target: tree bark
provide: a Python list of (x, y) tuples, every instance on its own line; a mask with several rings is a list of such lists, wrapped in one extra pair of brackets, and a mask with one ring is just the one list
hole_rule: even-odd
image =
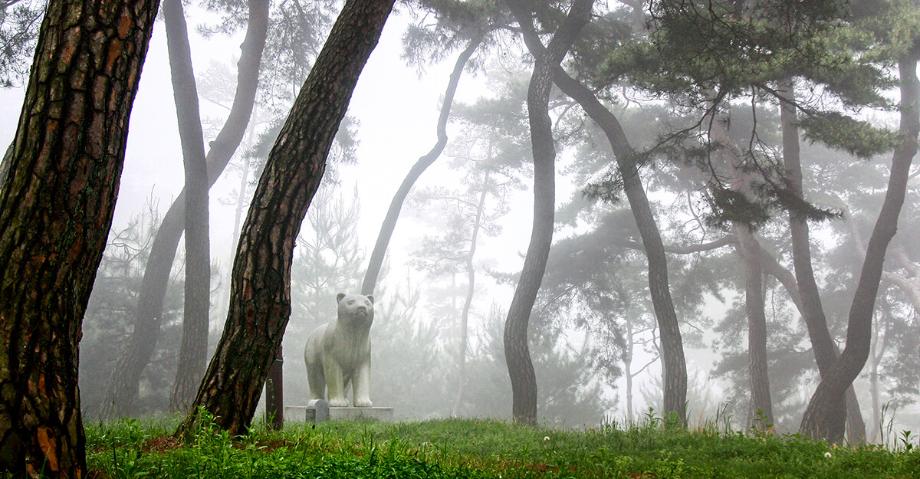
[[(134, 328), (125, 350), (117, 362), (102, 411), (102, 416), (108, 418), (130, 415), (134, 411), (140, 378), (154, 351), (159, 337), (164, 297), (177, 247), (185, 226), (185, 190), (175, 200), (165, 215), (154, 239), (143, 277), (134, 319)], [(241, 141), (253, 109), (258, 82), (258, 75), (267, 32), (269, 0), (250, 0), (247, 32), (241, 47), (241, 54), (238, 66), (237, 88), (229, 116), (217, 137), (211, 144), (206, 158), (209, 185), (213, 185), (228, 163)]]
[[(836, 361), (839, 355), (838, 349), (830, 334), (819, 291), (814, 274), (810, 249), (810, 233), (806, 218), (794, 212), (790, 212), (789, 219), (793, 264), (797, 288), (798, 306), (806, 326), (820, 376), (824, 377)], [(804, 200), (803, 175), (800, 156), (800, 143), (797, 117), (794, 105), (795, 95), (793, 81), (785, 81), (780, 88), (782, 96), (780, 107), (784, 164), (787, 184), (793, 194)], [(865, 442), (865, 426), (854, 390), (849, 387), (845, 404), (836, 404), (830, 415), (832, 419), (834, 434), (842, 436), (848, 422), (850, 431), (849, 438), (851, 443), (856, 444)]]
[(470, 240), (470, 247), (466, 254), (465, 263), (468, 279), (467, 290), (460, 318), (460, 343), (458, 353), (458, 374), (457, 391), (452, 409), (452, 416), (457, 416), (462, 403), (466, 378), (466, 357), (468, 346), (468, 333), (469, 315), (475, 290), (475, 274), (474, 259), (477, 247), (478, 237), (481, 226), (489, 184), (489, 173), (486, 171), (482, 185)]
[(904, 200), (912, 160), (918, 149), (917, 138), (920, 133), (920, 85), (916, 72), (918, 55), (915, 51), (898, 60), (901, 98), (900, 105), (900, 141), (894, 152), (888, 186), (881, 211), (871, 234), (848, 318), (846, 346), (827, 374), (822, 374), (822, 378), (806, 409), (800, 429), (803, 434), (839, 443), (844, 437), (839, 427), (839, 411), (845, 407), (845, 393), (864, 366), (869, 354), (873, 313), (887, 247), (896, 232), (898, 219)]
[(744, 266), (745, 280), (745, 306), (748, 323), (749, 378), (751, 387), (751, 408), (748, 420), (750, 427), (762, 430), (771, 429), (774, 423), (768, 369), (767, 330), (764, 301), (763, 278), (763, 268), (761, 264), (761, 248), (749, 227), (736, 223), (734, 230), (737, 238), (738, 250)]
[(270, 366), (275, 359), (290, 313), (290, 279), (295, 241), (308, 208), (322, 178), (328, 153), (362, 69), (375, 46), (395, 0), (349, 0), (345, 4), (305, 83), (302, 88), (268, 158), (243, 227), (233, 269), (230, 306), (224, 331), (198, 392), (191, 411), (176, 432), (183, 435), (191, 431), (197, 421), (199, 408), (212, 414), (217, 425), (235, 435), (245, 433), (250, 423)]
[(0, 339), (0, 470), (21, 477), (82, 477), (86, 475), (85, 448), (78, 385), (78, 348), (83, 318), (112, 219), (124, 159), (129, 120), (159, 1), (80, 1), (52, 0), (47, 5), (15, 138), (0, 168)]
[(362, 294), (367, 295), (373, 294), (388, 246), (396, 226), (402, 206), (415, 183), (428, 167), (436, 161), (446, 146), (448, 140), (446, 128), (455, 95), (463, 70), (472, 55), (482, 42), (485, 32), (475, 32), (465, 49), (461, 52), (456, 61), (446, 89), (437, 125), (437, 140), (434, 146), (424, 155), (419, 158), (406, 175), (392, 199), (377, 237), (361, 287)]
[(170, 402), (170, 410), (183, 412), (194, 398), (194, 394), (206, 367), (210, 281), (208, 182), (204, 143), (199, 108), (197, 87), (192, 63), (186, 23), (181, 0), (163, 0), (163, 14), (165, 22), (172, 84), (179, 128), (185, 176), (185, 245), (186, 253), (184, 310), (181, 347), (179, 352), (177, 373)]
[[(524, 35), (525, 43), (533, 56), (535, 63), (528, 90), (527, 102), (534, 162), (534, 212), (531, 238), (520, 277), (507, 316), (504, 332), (504, 351), (512, 387), (512, 413), (515, 421), (526, 424), (536, 424), (537, 412), (537, 384), (528, 345), (528, 328), (530, 316), (544, 273), (553, 235), (555, 200), (555, 149), (548, 107), (549, 96), (552, 84), (552, 68), (559, 65), (584, 25), (589, 22), (593, 0), (574, 0), (564, 22), (545, 49), (535, 34)], [(531, 12), (524, 0), (506, 0), (523, 31), (533, 31)]]
[[(624, 189), (634, 218), (638, 227), (648, 262), (648, 272), (649, 290), (661, 336), (664, 386), (664, 411), (666, 415), (675, 414), (683, 424), (686, 420), (686, 404), (687, 372), (679, 325), (670, 292), (665, 248), (649, 201), (642, 184), (635, 153), (630, 145), (618, 120), (608, 109), (601, 104), (589, 89), (571, 77), (561, 68), (554, 68), (553, 80), (561, 90), (580, 104), (587, 114), (604, 132), (613, 149), (619, 170), (624, 182)], [(724, 238), (698, 248), (686, 248), (688, 253), (698, 249), (719, 247), (730, 242)]]

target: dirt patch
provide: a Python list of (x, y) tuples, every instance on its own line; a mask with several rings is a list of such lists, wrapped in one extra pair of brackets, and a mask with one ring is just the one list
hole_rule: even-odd
[(182, 445), (180, 440), (172, 436), (162, 436), (147, 440), (141, 447), (141, 451), (145, 453), (153, 453), (164, 452), (179, 448)]

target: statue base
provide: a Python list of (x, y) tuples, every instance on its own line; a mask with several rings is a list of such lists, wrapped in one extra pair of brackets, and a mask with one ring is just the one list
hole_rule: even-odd
[(328, 407), (326, 401), (320, 400), (313, 400), (305, 406), (286, 406), (284, 411), (285, 421), (316, 423), (328, 420), (350, 420), (369, 419), (379, 421), (393, 421), (394, 411), (392, 407)]

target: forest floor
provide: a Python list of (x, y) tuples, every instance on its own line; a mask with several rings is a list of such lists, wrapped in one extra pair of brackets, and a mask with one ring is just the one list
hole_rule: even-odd
[(206, 423), (184, 444), (170, 437), (175, 421), (125, 421), (87, 426), (87, 451), (91, 478), (343, 478), (704, 478), (920, 478), (920, 450), (914, 437), (904, 434), (893, 449), (878, 446), (836, 447), (795, 436), (725, 432), (714, 424), (691, 432), (670, 428), (653, 418), (642, 425), (625, 428), (614, 425), (588, 429), (570, 430), (520, 426), (498, 421), (453, 419), (406, 423), (328, 422), (317, 425), (289, 425), (281, 431), (270, 431), (259, 425), (244, 437), (232, 438)]

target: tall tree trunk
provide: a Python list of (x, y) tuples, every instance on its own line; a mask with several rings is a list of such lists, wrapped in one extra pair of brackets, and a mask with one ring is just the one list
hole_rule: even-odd
[(623, 352), (624, 374), (626, 382), (626, 395), (627, 425), (630, 426), (633, 424), (635, 417), (633, 406), (633, 378), (635, 374), (632, 370), (632, 365), (634, 357), (634, 326), (632, 316), (630, 313), (630, 306), (628, 294), (625, 293), (625, 288), (618, 286), (618, 293), (623, 299), (623, 307), (626, 330), (626, 341), (625, 348)]
[(187, 28), (181, 0), (163, 0), (163, 14), (165, 22), (172, 83), (178, 121), (185, 175), (185, 222), (186, 226), (185, 241), (186, 253), (184, 310), (181, 347), (179, 352), (177, 373), (170, 402), (170, 409), (183, 412), (194, 397), (194, 393), (206, 367), (210, 281), (208, 182), (204, 143), (199, 108), (197, 87), (191, 57)]
[[(134, 327), (127, 345), (117, 363), (102, 409), (102, 416), (109, 418), (128, 415), (132, 412), (138, 396), (138, 386), (141, 375), (149, 362), (158, 341), (162, 316), (163, 303), (176, 250), (184, 229), (185, 211), (185, 190), (175, 200), (165, 215), (152, 244), (140, 289), (137, 308), (134, 317)], [(250, 0), (247, 32), (241, 47), (241, 55), (238, 64), (237, 88), (228, 118), (206, 155), (209, 185), (213, 185), (240, 144), (253, 109), (258, 82), (258, 75), (267, 32), (269, 0)]]
[(300, 92), (268, 158), (243, 227), (234, 265), (231, 287), (231, 302), (224, 331), (198, 392), (191, 411), (179, 428), (178, 434), (188, 433), (197, 420), (199, 407), (214, 415), (217, 425), (235, 435), (244, 433), (250, 423), (270, 366), (275, 359), (290, 313), (290, 279), (295, 241), (308, 208), (322, 178), (328, 153), (361, 72), (378, 39), (395, 0), (349, 0), (345, 4)]
[(468, 280), (466, 296), (461, 314), (460, 329), (460, 342), (458, 354), (458, 374), (457, 391), (452, 409), (451, 416), (457, 416), (462, 403), (466, 378), (466, 357), (468, 346), (468, 333), (469, 315), (475, 290), (475, 274), (474, 259), (488, 191), (490, 174), (486, 171), (483, 181), (470, 240), (470, 246), (465, 259), (465, 265), (467, 272)]
[[(820, 375), (824, 377), (836, 361), (839, 355), (838, 349), (830, 334), (819, 291), (814, 274), (810, 249), (810, 233), (806, 217), (791, 211), (788, 218), (792, 243), (792, 255), (799, 300), (800, 312), (805, 322)], [(794, 85), (791, 80), (783, 82), (779, 89), (783, 97), (780, 106), (784, 164), (787, 184), (793, 194), (805, 200), (803, 176), (800, 155), (800, 143), (797, 117), (794, 104), (795, 100)], [(850, 443), (857, 444), (865, 442), (865, 427), (854, 390), (849, 387), (845, 404), (835, 405), (839, 408), (831, 412), (835, 434), (843, 434), (845, 424), (849, 423)]]
[(602, 104), (587, 87), (571, 77), (561, 68), (555, 68), (552, 79), (562, 91), (579, 103), (588, 115), (604, 132), (613, 150), (624, 185), (624, 189), (640, 234), (648, 263), (649, 290), (661, 337), (664, 391), (664, 414), (675, 414), (681, 422), (686, 422), (686, 404), (687, 372), (679, 324), (670, 293), (666, 253), (652, 209), (642, 184), (635, 153), (628, 141), (618, 119)]
[(85, 448), (78, 384), (79, 344), (83, 317), (112, 220), (125, 153), (129, 119), (159, 1), (80, 1), (52, 0), (47, 4), (16, 135), (0, 167), (0, 343), (0, 470), (21, 477), (82, 477), (86, 475)]
[[(873, 336), (871, 344), (870, 357), (871, 361), (869, 377), (870, 381), (870, 389), (872, 405), (872, 422), (871, 435), (869, 441), (873, 443), (878, 441), (881, 430), (881, 415), (879, 369), (880, 363), (886, 349), (887, 343), (887, 332), (881, 340), (882, 344), (879, 344), (881, 333), (881, 320), (880, 323), (873, 331)], [(889, 311), (885, 311), (886, 317)]]
[(774, 423), (768, 371), (767, 333), (764, 299), (763, 280), (763, 269), (761, 263), (760, 247), (750, 228), (744, 225), (736, 224), (734, 228), (736, 234), (739, 254), (742, 258), (745, 276), (745, 306), (748, 323), (749, 378), (751, 387), (751, 410), (748, 420), (751, 427), (763, 430), (771, 428)]
[(834, 414), (845, 406), (845, 393), (864, 366), (869, 354), (873, 313), (888, 243), (896, 232), (898, 219), (905, 196), (911, 162), (918, 149), (917, 138), (920, 133), (920, 85), (916, 72), (918, 54), (912, 52), (898, 61), (901, 97), (900, 106), (900, 141), (894, 152), (888, 186), (881, 210), (868, 242), (867, 249), (848, 318), (846, 346), (827, 374), (822, 374), (822, 378), (805, 411), (800, 430), (804, 434), (838, 443), (844, 438), (839, 426), (839, 414)]
[[(593, 0), (574, 0), (565, 21), (553, 37), (548, 47), (544, 48), (535, 34), (523, 35), (535, 63), (528, 90), (527, 102), (534, 164), (534, 212), (531, 238), (520, 277), (507, 316), (504, 332), (504, 350), (512, 388), (512, 413), (515, 421), (535, 425), (537, 416), (537, 384), (528, 345), (528, 328), (530, 316), (544, 273), (553, 235), (555, 199), (555, 151), (551, 120), (548, 113), (548, 103), (552, 82), (552, 68), (559, 65), (583, 27), (589, 21)], [(531, 9), (524, 0), (506, 0), (523, 31), (533, 32)]]
[(361, 287), (362, 294), (367, 295), (373, 294), (388, 246), (396, 226), (402, 206), (415, 183), (428, 167), (436, 161), (446, 146), (448, 140), (446, 128), (453, 102), (460, 78), (467, 63), (484, 38), (485, 32), (474, 32), (466, 48), (461, 52), (456, 61), (446, 89), (437, 125), (437, 140), (434, 146), (424, 155), (419, 158), (406, 175), (392, 199), (377, 237)]

